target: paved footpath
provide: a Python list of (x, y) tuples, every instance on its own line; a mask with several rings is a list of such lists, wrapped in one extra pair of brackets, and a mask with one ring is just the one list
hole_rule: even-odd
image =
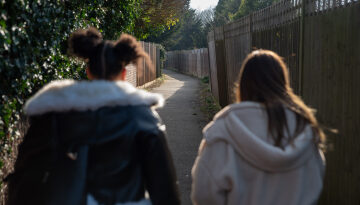
[(162, 108), (157, 110), (163, 121), (166, 126), (169, 146), (172, 153), (178, 178), (182, 202), (182, 205), (191, 205), (190, 195), (191, 189), (191, 169), (197, 154), (199, 144), (202, 138), (201, 130), (206, 125), (206, 121), (199, 108), (199, 81), (198, 79), (167, 70), (162, 71), (166, 76), (165, 81), (161, 86), (153, 89), (152, 92), (162, 94), (166, 100), (165, 106)]

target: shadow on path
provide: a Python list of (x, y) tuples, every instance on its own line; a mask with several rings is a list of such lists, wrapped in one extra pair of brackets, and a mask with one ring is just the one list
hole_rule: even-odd
[(205, 118), (200, 109), (199, 96), (198, 96), (200, 87), (198, 79), (167, 70), (164, 70), (164, 74), (167, 75), (164, 83), (159, 87), (152, 90), (152, 92), (162, 94), (166, 99), (165, 106), (162, 108), (157, 110), (163, 121), (166, 126), (168, 137), (168, 141), (173, 157), (179, 182), (182, 202), (183, 205), (190, 205), (191, 203), (190, 197), (191, 187), (191, 169), (197, 155), (199, 144), (202, 138), (202, 129), (206, 124)]

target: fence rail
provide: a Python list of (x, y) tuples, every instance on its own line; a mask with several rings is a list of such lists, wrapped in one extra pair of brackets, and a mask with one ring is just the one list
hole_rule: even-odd
[(282, 56), (288, 65), (293, 89), (297, 94), (301, 95), (305, 102), (318, 110), (317, 116), (322, 124), (339, 130), (339, 135), (329, 135), (330, 150), (327, 154), (327, 168), (324, 187), (320, 204), (360, 204), (360, 164), (357, 160), (360, 156), (360, 139), (358, 135), (360, 131), (360, 69), (360, 0), (282, 0), (269, 7), (253, 13), (235, 22), (216, 28), (208, 34), (210, 81), (213, 94), (219, 101), (220, 105), (225, 106), (234, 101), (233, 88), (238, 79), (238, 75), (242, 62), (248, 53), (252, 50), (260, 48), (273, 50)]

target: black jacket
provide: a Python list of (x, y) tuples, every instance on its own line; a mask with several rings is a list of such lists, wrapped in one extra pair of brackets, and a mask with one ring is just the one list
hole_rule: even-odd
[(136, 202), (144, 199), (146, 189), (153, 205), (168, 204), (174, 205), (180, 204), (177, 187), (174, 167), (165, 136), (165, 128), (158, 116), (151, 106), (161, 104), (162, 97), (136, 89), (124, 82), (116, 82), (96, 81), (90, 82), (61, 81), (49, 84), (27, 102), (24, 110), (30, 117), (30, 127), (20, 147), (14, 174), (9, 177), (9, 204), (80, 204), (88, 204), (90, 200), (95, 201), (99, 204), (112, 204), (130, 202)]

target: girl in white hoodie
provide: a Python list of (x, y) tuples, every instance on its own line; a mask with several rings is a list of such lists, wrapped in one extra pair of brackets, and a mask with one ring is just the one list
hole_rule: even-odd
[(248, 55), (244, 62), (240, 71), (239, 86), (237, 90), (237, 103), (229, 105), (219, 112), (209, 124), (203, 130), (204, 138), (200, 146), (198, 155), (192, 171), (193, 182), (192, 189), (192, 200), (195, 205), (290, 205), (294, 204), (299, 205), (316, 204), (322, 189), (325, 164), (324, 158), (320, 149), (325, 140), (325, 136), (312, 111), (298, 96), (294, 94), (290, 86), (287, 68), (284, 62), (276, 53), (266, 50), (257, 50)]

